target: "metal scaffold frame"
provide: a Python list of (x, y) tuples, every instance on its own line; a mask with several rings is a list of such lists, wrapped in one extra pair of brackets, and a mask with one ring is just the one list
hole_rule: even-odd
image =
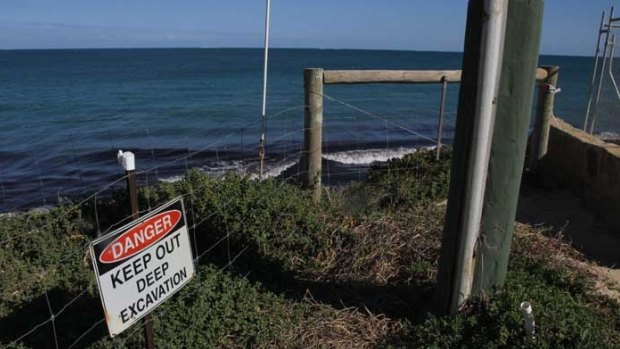
[[(620, 22), (620, 17), (614, 17), (614, 6), (612, 6), (606, 23), (605, 20), (605, 11), (602, 12), (596, 43), (596, 47), (594, 57), (594, 63), (586, 110), (583, 127), (584, 132), (594, 133), (598, 119), (600, 100), (603, 83), (606, 74), (608, 74), (615, 89), (616, 95), (620, 101), (620, 91), (612, 72), (615, 41), (614, 29), (620, 29), (620, 24), (615, 24)], [(599, 70), (600, 46), (603, 35), (605, 36), (604, 45), (602, 55), (602, 64)]]

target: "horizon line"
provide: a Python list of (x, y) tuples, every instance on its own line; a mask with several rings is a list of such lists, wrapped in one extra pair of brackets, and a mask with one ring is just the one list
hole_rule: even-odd
[[(186, 49), (202, 49), (206, 50), (213, 49), (252, 49), (263, 50), (263, 47), (255, 46), (217, 46), (211, 47), (189, 46), (167, 47), (155, 47), (69, 47), (47, 48), (0, 48), (0, 51), (50, 51), (73, 50), (163, 50)], [(462, 54), (464, 51), (438, 50), (427, 50), (405, 49), (377, 48), (346, 48), (324, 47), (269, 47), (270, 50), (284, 49), (291, 50), (336, 50), (343, 51), (347, 50), (352, 51), (383, 51), (406, 52), (419, 52), (442, 53), (453, 53)], [(540, 56), (553, 56), (576, 57), (590, 58), (592, 57), (580, 54), (539, 53)]]

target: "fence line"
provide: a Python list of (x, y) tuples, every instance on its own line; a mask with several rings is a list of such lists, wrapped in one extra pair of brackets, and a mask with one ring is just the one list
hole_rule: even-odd
[[(100, 201), (106, 192), (121, 184), (128, 176), (119, 174), (119, 178), (111, 181), (78, 202), (67, 207), (67, 210), (38, 226), (24, 233), (8, 237), (0, 242), (0, 246), (38, 232), (53, 229), (55, 224), (71, 217), (71, 215), (85, 208), (93, 207), (96, 229), (99, 234), (107, 234), (112, 230), (123, 225), (131, 220), (131, 215), (127, 215), (113, 222), (106, 222), (100, 221)], [(227, 233), (201, 252), (197, 248), (196, 229), (209, 220), (215, 213), (210, 213), (205, 218), (197, 214), (194, 201), (195, 192), (205, 187), (195, 187), (192, 182), (188, 180), (187, 192), (180, 194), (185, 198), (189, 197), (190, 209), (189, 215), (193, 224), (187, 227), (193, 231), (195, 263), (199, 263), (203, 257), (226, 241), (230, 245), (230, 239), (234, 232), (226, 228)], [(9, 343), (7, 347), (16, 344), (51, 322), (53, 328), (56, 347), (59, 347), (55, 320), (59, 317), (66, 314), (68, 309), (79, 300), (86, 296), (91, 288), (90, 284), (81, 290), (67, 302), (57, 307), (58, 311), (54, 312), (48, 296), (51, 286), (46, 284), (46, 279), (42, 278), (41, 283), (47, 302), (50, 315), (45, 321), (37, 324), (25, 333)], [(221, 136), (198, 150), (188, 151), (186, 155), (135, 172), (146, 176), (147, 186), (153, 174), (171, 164), (183, 162), (187, 173), (190, 169), (190, 163), (193, 157), (235, 136), (235, 131)], [(382, 116), (326, 94), (322, 94), (326, 99), (344, 106), (366, 117), (382, 122), (386, 131), (389, 125), (426, 140), (435, 141), (430, 137), (426, 136), (386, 117)], [(90, 242), (86, 242), (73, 250), (69, 251), (53, 264), (46, 267), (46, 271), (55, 269), (63, 263), (72, 259), (83, 252)], [(105, 319), (100, 319), (95, 322), (77, 337), (68, 347), (75, 347), (89, 334), (102, 324)], [(238, 259), (250, 248), (248, 244), (235, 255), (228, 254), (228, 262), (218, 272), (222, 272), (233, 266)], [(268, 141), (277, 142), (295, 134), (301, 134), (306, 129), (302, 128), (286, 132)], [(287, 112), (303, 109), (305, 105), (285, 109), (272, 115), (268, 120), (278, 120)], [(282, 162), (297, 159), (303, 155), (303, 149), (292, 153), (284, 152)], [(276, 218), (277, 222), (281, 221), (288, 213), (292, 203), (288, 203)], [(146, 195), (147, 207), (140, 211), (140, 214), (152, 211), (151, 197)], [(126, 336), (132, 336), (139, 332), (140, 326), (135, 326)], [(246, 123), (242, 129), (248, 128), (258, 123), (260, 119)], [(222, 205), (226, 207), (236, 199), (231, 198)], [(304, 174), (303, 169), (298, 169), (297, 176)], [(339, 175), (328, 170), (328, 174), (335, 176)], [(245, 216), (242, 222), (246, 222), (249, 217)], [(219, 161), (219, 154), (216, 148), (216, 156)], [(386, 137), (389, 146), (389, 133)], [(153, 148), (150, 153), (155, 157)], [(338, 120), (335, 116), (332, 120)], [(30, 285), (26, 282), (22, 285)], [(339, 118), (345, 120), (348, 118)]]
[[(45, 231), (51, 229), (56, 223), (65, 219), (69, 219), (72, 214), (81, 209), (92, 200), (94, 201), (95, 219), (96, 228), (98, 232), (102, 231), (98, 217), (99, 211), (97, 204), (100, 195), (126, 179), (127, 174), (110, 182), (76, 203), (71, 205), (65, 212), (50, 219), (46, 219), (43, 224), (23, 233), (19, 233), (8, 237), (0, 241), (0, 245), (5, 245), (17, 239), (23, 238), (38, 232)], [(90, 287), (89, 285), (81, 291), (74, 297), (60, 307), (58, 312), (54, 313), (51, 303), (49, 303), (48, 288), (44, 285), (43, 292), (46, 298), (50, 317), (44, 321), (36, 325), (28, 331), (9, 343), (7, 346), (13, 345), (30, 335), (51, 322), (53, 328), (56, 346), (58, 348), (58, 339), (56, 333), (55, 319), (63, 314), (69, 307), (86, 294)], [(188, 160), (199, 152), (210, 148), (234, 135), (234, 133), (230, 133), (219, 138), (205, 147), (198, 151), (191, 152), (187, 155), (166, 163), (185, 161), (186, 172), (189, 170)], [(54, 265), (47, 266), (46, 270), (54, 269), (67, 260), (74, 258), (78, 253), (81, 254), (90, 242), (86, 244), (70, 253), (64, 253), (62, 258), (57, 261)], [(196, 242), (195, 228), (203, 222), (196, 224), (193, 200), (193, 186), (190, 182), (190, 191), (183, 196), (190, 196), (190, 203), (192, 219), (194, 224), (192, 226), (194, 242)], [(113, 223), (104, 232), (108, 232), (115, 227), (120, 226), (131, 219), (131, 216), (127, 216)], [(78, 338), (70, 347), (74, 346), (87, 334), (100, 324), (104, 320), (99, 320)], [(165, 166), (161, 164), (139, 171), (139, 173), (147, 175)], [(273, 114), (274, 120), (286, 112), (302, 108), (297, 106), (297, 107), (288, 108), (280, 112)], [(231, 260), (222, 270), (223, 271), (234, 263), (241, 253)], [(198, 258), (204, 257), (206, 253), (199, 254), (196, 245), (194, 246), (195, 254)], [(256, 120), (245, 125), (244, 128), (256, 123)], [(147, 212), (152, 208), (149, 202), (149, 208), (143, 210), (140, 212)], [(276, 140), (288, 136), (288, 133), (280, 137), (273, 139)], [(212, 250), (217, 244), (208, 249), (208, 251)], [(45, 277), (41, 282), (45, 285)], [(27, 215), (27, 221), (31, 216)], [(230, 237), (229, 233), (226, 238)]]
[(339, 100), (324, 93), (320, 95), (332, 101), (340, 104), (346, 107), (361, 113), (366, 116), (374, 118), (391, 124), (404, 131), (409, 132), (409, 133), (433, 142), (437, 140), (432, 138), (431, 138), (413, 130), (405, 126), (392, 121), (385, 117), (382, 117), (360, 108), (344, 101)]

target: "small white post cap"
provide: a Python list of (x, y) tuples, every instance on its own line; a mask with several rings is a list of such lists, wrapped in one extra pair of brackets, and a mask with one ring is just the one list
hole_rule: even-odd
[(121, 150), (119, 150), (117, 157), (119, 165), (126, 171), (131, 171), (135, 170), (135, 157), (133, 153), (131, 152), (124, 152)]
[(520, 304), (520, 308), (523, 315), (528, 315), (532, 314), (532, 308), (530, 303), (528, 302), (523, 302)]

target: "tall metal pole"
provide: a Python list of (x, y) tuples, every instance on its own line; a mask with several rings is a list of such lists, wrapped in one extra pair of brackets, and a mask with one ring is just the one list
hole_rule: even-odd
[[(139, 212), (137, 190), (137, 185), (135, 171), (135, 155), (131, 152), (125, 152), (119, 151), (118, 158), (119, 163), (125, 171), (127, 187), (127, 192), (129, 199), (132, 219), (135, 220), (139, 219)], [(144, 328), (145, 344), (145, 349), (154, 349), (154, 343), (153, 324), (151, 315), (147, 314), (143, 319)]]
[(589, 132), (591, 135), (594, 131), (597, 119), (599, 105), (602, 86), (604, 79), (604, 74), (607, 61), (610, 34), (614, 12), (614, 6), (612, 6), (610, 11), (608, 23), (606, 30), (605, 43), (603, 54), (603, 60), (599, 82), (597, 90), (594, 108)]
[(468, 5), (467, 26), (466, 30), (462, 80), (459, 101), (449, 197), (443, 237), (436, 298), (437, 310), (442, 313), (455, 313), (471, 293), (475, 263), (474, 252), (478, 241), (493, 129), (495, 118), (497, 94), (499, 83), (508, 0), (470, 0)]
[(442, 143), (443, 132), (444, 124), (445, 106), (448, 82), (445, 76), (441, 80), (441, 93), (440, 102), (439, 119), (437, 135), (436, 155), (436, 159), (439, 160), (440, 158)]
[(584, 121), (583, 130), (586, 131), (588, 125), (592, 99), (592, 95), (594, 90), (594, 86), (596, 82), (597, 73), (599, 57), (600, 49), (600, 41), (604, 28), (604, 23), (605, 11), (603, 11), (602, 14), (598, 33), (594, 58), (594, 65), (592, 75), (591, 83), (589, 89), (588, 96), (588, 100), (585, 117)]
[(614, 89), (618, 98), (620, 99), (620, 90), (617, 83), (615, 78), (613, 75), (613, 64), (615, 49), (615, 35), (612, 35), (611, 42), (611, 48), (609, 66), (609, 70), (608, 72), (610, 76), (610, 78), (614, 86)]
[(264, 55), (263, 78), (262, 110), (261, 117), (261, 123), (259, 147), (259, 155), (260, 161), (259, 178), (262, 178), (264, 170), (265, 144), (266, 113), (267, 91), (268, 67), (269, 34), (270, 26), (270, 0), (266, 0), (265, 32), (264, 33)]

